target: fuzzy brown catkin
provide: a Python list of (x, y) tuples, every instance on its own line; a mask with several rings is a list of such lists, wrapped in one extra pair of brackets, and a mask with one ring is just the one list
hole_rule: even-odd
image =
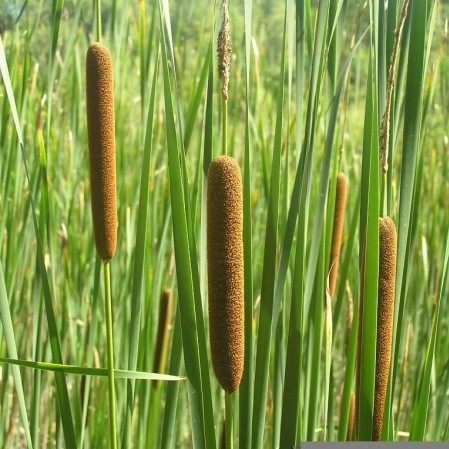
[(90, 170), (91, 198), (95, 245), (101, 259), (108, 260), (112, 258), (115, 252), (117, 239), (116, 169), (115, 164), (115, 133), (112, 65), (112, 58), (107, 47), (99, 43), (92, 43), (88, 49), (86, 59), (86, 96)]
[(347, 188), (347, 180), (344, 173), (340, 172), (337, 176), (336, 192), (334, 213), (334, 217), (332, 238), (331, 253), (330, 257), (329, 290), (331, 298), (333, 298), (335, 293), (339, 263), (343, 226), (346, 206)]
[(393, 322), (395, 287), (396, 265), (396, 255), (397, 237), (395, 224), (389, 216), (379, 218), (379, 268), (378, 291), (377, 332), (376, 359), (376, 376), (373, 421), (373, 440), (378, 441), (381, 435), (386, 393), (390, 366)]
[(162, 292), (160, 300), (158, 324), (154, 357), (153, 364), (153, 372), (160, 373), (165, 369), (169, 332), (169, 328), (171, 321), (173, 304), (172, 297), (172, 290), (169, 288), (164, 288)]
[(242, 185), (240, 169), (234, 158), (227, 156), (218, 156), (210, 163), (207, 181), (207, 244), (210, 342), (213, 368), (218, 381), (226, 392), (231, 393), (235, 391), (239, 385), (242, 377), (244, 357), (244, 310), (243, 245), (242, 236), (243, 230)]

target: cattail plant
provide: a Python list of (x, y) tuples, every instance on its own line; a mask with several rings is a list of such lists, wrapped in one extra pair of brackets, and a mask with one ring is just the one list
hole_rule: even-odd
[[(169, 288), (164, 288), (161, 295), (160, 301), (158, 325), (157, 331), (155, 351), (153, 363), (153, 372), (160, 373), (164, 371), (167, 357), (168, 341), (173, 307), (172, 290)], [(158, 382), (154, 382), (153, 385), (156, 386)]]
[(243, 260), (243, 242), (242, 238), (243, 226), (242, 183), (240, 169), (236, 161), (232, 157), (223, 155), (215, 158), (209, 166), (207, 182), (207, 242), (210, 342), (214, 372), (220, 384), (225, 391), (226, 419), (226, 448), (232, 447), (232, 400), (231, 395), (238, 387), (242, 377), (244, 362), (244, 283)]
[(396, 265), (396, 251), (397, 241), (396, 228), (394, 223), (389, 216), (379, 218), (379, 264), (377, 333), (375, 390), (373, 424), (373, 440), (379, 440), (381, 435), (386, 393), (390, 366), (393, 323), (395, 287)]
[(337, 176), (336, 195), (335, 200), (334, 217), (331, 250), (329, 272), (329, 292), (332, 299), (334, 295), (336, 286), (342, 237), (343, 226), (346, 206), (347, 188), (347, 179), (344, 173), (340, 172)]
[(88, 48), (86, 60), (86, 97), (91, 189), (91, 201), (95, 243), (98, 254), (103, 261), (104, 269), (105, 293), (105, 310), (107, 333), (108, 378), (111, 448), (117, 448), (116, 433), (114, 369), (113, 344), (111, 288), (110, 279), (110, 260), (115, 253), (117, 237), (116, 175), (115, 170), (115, 149), (112, 59), (109, 50), (100, 43), (93, 43)]
[(380, 163), (382, 171), (382, 187), (381, 198), (382, 210), (385, 216), (379, 218), (379, 264), (378, 287), (377, 324), (375, 385), (373, 418), (372, 439), (377, 442), (381, 436), (390, 365), (392, 345), (396, 268), (397, 235), (395, 225), (390, 217), (386, 215), (386, 199), (385, 195), (387, 179), (390, 125), (390, 113), (395, 74), (395, 66), (402, 33), (408, 10), (409, 0), (404, 0), (402, 6), (398, 24), (395, 31), (393, 46), (387, 83), (386, 105), (381, 124), (379, 145), (380, 153)]

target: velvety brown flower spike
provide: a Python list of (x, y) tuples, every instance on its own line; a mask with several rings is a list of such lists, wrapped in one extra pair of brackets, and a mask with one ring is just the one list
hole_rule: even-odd
[(227, 393), (231, 393), (236, 390), (240, 383), (243, 371), (244, 355), (244, 308), (243, 237), (243, 225), (242, 184), (240, 169), (234, 158), (227, 156), (219, 156), (210, 163), (207, 181), (207, 243), (208, 277), (210, 337), (212, 360), (214, 371), (220, 384)]
[(92, 43), (88, 48), (86, 60), (86, 92), (90, 171), (91, 193), (91, 201), (95, 243), (97, 251), (101, 259), (108, 260), (112, 258), (115, 252), (117, 239), (116, 173), (115, 162), (115, 133), (112, 65), (112, 58), (107, 47), (99, 43)]
[(377, 332), (376, 357), (376, 373), (373, 424), (373, 440), (379, 440), (381, 435), (386, 393), (390, 366), (393, 323), (395, 289), (397, 237), (396, 228), (394, 223), (389, 216), (379, 218), (379, 268), (378, 291)]

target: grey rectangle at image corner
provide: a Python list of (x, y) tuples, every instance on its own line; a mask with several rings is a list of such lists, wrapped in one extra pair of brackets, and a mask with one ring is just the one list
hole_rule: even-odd
[(308, 442), (306, 441), (293, 447), (296, 449), (344, 449), (348, 447), (352, 448), (369, 449), (374, 449), (378, 448), (387, 449), (441, 449), (449, 449), (449, 442), (422, 442), (424, 443), (403, 441), (395, 442), (388, 442), (360, 441), (327, 443), (323, 442)]
[(387, 449), (428, 449), (449, 449), (449, 442), (333, 442), (329, 443), (323, 442), (303, 442), (299, 445), (294, 446), (294, 449), (342, 449), (346, 448), (363, 449), (374, 449), (378, 448)]

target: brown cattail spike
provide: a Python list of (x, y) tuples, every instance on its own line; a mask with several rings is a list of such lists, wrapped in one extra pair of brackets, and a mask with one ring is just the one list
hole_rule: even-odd
[(373, 424), (373, 440), (379, 441), (381, 434), (386, 393), (390, 366), (393, 320), (395, 289), (397, 237), (395, 224), (389, 216), (379, 218), (379, 268), (378, 291), (377, 334), (376, 363), (376, 371), (375, 394)]
[(346, 440), (348, 441), (352, 441), (353, 437), (354, 424), (355, 414), (355, 393), (353, 392), (351, 393), (350, 404), (349, 415), (347, 431), (347, 435)]
[(242, 192), (242, 183), (240, 169), (234, 158), (227, 156), (219, 156), (210, 163), (207, 181), (207, 241), (210, 341), (213, 366), (217, 379), (226, 392), (231, 393), (236, 390), (240, 383), (243, 371), (244, 353), (244, 299), (243, 260), (243, 243), (242, 239), (243, 227)]
[(347, 180), (344, 173), (340, 172), (337, 176), (336, 194), (335, 201), (334, 216), (332, 240), (329, 271), (330, 269), (329, 278), (329, 292), (332, 299), (335, 292), (338, 270), (343, 227), (345, 214), (347, 191)]
[(153, 366), (153, 372), (158, 373), (162, 373), (165, 368), (167, 354), (168, 340), (173, 306), (172, 296), (172, 292), (170, 288), (165, 288), (162, 293), (160, 300), (158, 326), (156, 339), (156, 343)]
[(115, 252), (117, 239), (116, 173), (115, 168), (115, 135), (112, 64), (110, 52), (105, 46), (99, 43), (94, 43), (89, 46), (86, 59), (86, 83), (87, 117), (89, 149), (91, 192), (91, 204), (92, 208), (95, 244), (97, 251), (101, 259), (108, 260), (112, 258)]

